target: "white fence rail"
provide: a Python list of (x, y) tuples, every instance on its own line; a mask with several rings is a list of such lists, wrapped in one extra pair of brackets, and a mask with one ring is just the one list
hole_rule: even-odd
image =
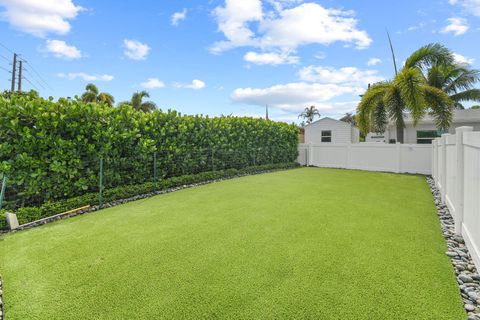
[(339, 168), (404, 173), (431, 174), (432, 160), (432, 145), (366, 143), (352, 144), (324, 144), (300, 144), (298, 162), (303, 165), (323, 167)]
[(463, 237), (477, 268), (480, 268), (480, 152), (480, 132), (473, 132), (473, 127), (461, 127), (456, 129), (456, 134), (445, 134), (438, 138), (433, 142), (432, 175), (441, 194), (442, 200), (447, 206), (455, 222), (455, 232)]

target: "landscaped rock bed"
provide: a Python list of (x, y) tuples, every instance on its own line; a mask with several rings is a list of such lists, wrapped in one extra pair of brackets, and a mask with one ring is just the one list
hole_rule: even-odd
[(463, 301), (465, 310), (467, 311), (469, 320), (480, 320), (480, 275), (478, 274), (473, 261), (469, 253), (462, 236), (455, 234), (455, 223), (446, 205), (442, 203), (440, 192), (436, 187), (434, 181), (431, 177), (427, 177), (427, 181), (433, 194), (437, 211), (441, 224), (441, 228), (447, 243), (448, 249), (446, 253), (451, 259), (453, 265), (457, 276), (457, 280)]
[(0, 320), (3, 320), (4, 318), (3, 299), (3, 285), (1, 275), (0, 278)]

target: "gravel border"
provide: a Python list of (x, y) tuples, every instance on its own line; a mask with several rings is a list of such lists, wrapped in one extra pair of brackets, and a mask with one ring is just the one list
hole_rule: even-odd
[(463, 301), (465, 310), (468, 315), (468, 320), (480, 320), (480, 275), (478, 274), (473, 261), (465, 244), (463, 237), (455, 234), (455, 223), (446, 205), (441, 202), (441, 196), (440, 191), (436, 188), (434, 180), (431, 176), (426, 178), (433, 196), (438, 215), (440, 220), (442, 232), (447, 243), (448, 249), (445, 255), (449, 256), (454, 267), (460, 291)]
[(0, 277), (0, 320), (3, 320), (4, 318), (4, 314), (3, 297), (3, 284), (1, 276)]

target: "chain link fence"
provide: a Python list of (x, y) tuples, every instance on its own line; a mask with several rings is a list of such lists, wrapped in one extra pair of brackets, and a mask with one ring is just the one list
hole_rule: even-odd
[(294, 152), (277, 152), (274, 157), (268, 148), (257, 148), (248, 153), (229, 150), (201, 149), (178, 153), (173, 151), (164, 151), (132, 157), (100, 155), (93, 159), (66, 159), (62, 162), (48, 162), (48, 170), (38, 170), (31, 163), (29, 171), (19, 167), (0, 174), (1, 183), (0, 194), (0, 210), (20, 212), (19, 223), (31, 221), (49, 214), (55, 214), (87, 205), (102, 205), (108, 202), (157, 191), (180, 184), (198, 180), (195, 176), (202, 174), (205, 181), (220, 178), (225, 171), (230, 170), (229, 175), (235, 175), (235, 170), (294, 162)]

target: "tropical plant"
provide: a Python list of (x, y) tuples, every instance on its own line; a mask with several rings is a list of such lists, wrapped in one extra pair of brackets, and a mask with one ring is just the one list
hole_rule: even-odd
[(150, 96), (148, 92), (146, 91), (142, 91), (138, 92), (134, 92), (130, 101), (123, 102), (120, 104), (127, 104), (131, 106), (136, 110), (138, 111), (149, 112), (154, 111), (156, 108), (156, 104), (152, 101), (143, 101), (144, 98), (149, 98)]
[(452, 119), (452, 113), (454, 106), (454, 101), (443, 91), (436, 87), (429, 85), (427, 77), (429, 68), (434, 65), (451, 65), (455, 62), (452, 52), (441, 44), (429, 44), (418, 49), (406, 60), (403, 68), (397, 72), (393, 80), (380, 82), (371, 86), (363, 96), (357, 110), (357, 121), (362, 133), (375, 132), (384, 132), (389, 121), (394, 122), (396, 126), (397, 142), (404, 143), (403, 130), (405, 126), (404, 119), (404, 112), (409, 112), (412, 118), (414, 127), (425, 114), (429, 113), (433, 116), (436, 126), (441, 130), (449, 129)]
[(103, 103), (110, 106), (113, 106), (114, 102), (114, 97), (108, 93), (102, 92), (100, 94), (98, 89), (94, 84), (90, 83), (86, 85), (85, 89), (86, 91), (82, 94), (81, 98), (82, 102), (87, 103)]
[(313, 122), (316, 116), (320, 117), (321, 115), (320, 113), (315, 106), (311, 105), (313, 106), (307, 107), (306, 107), (302, 113), (297, 117), (305, 120), (307, 124), (309, 124)]
[(457, 109), (465, 109), (461, 102), (470, 101), (480, 101), (480, 89), (475, 88), (474, 84), (480, 80), (480, 70), (471, 69), (467, 64), (462, 64), (455, 63), (451, 64), (437, 64), (433, 65), (428, 69), (427, 76), (427, 83), (431, 86), (440, 89), (449, 95), (449, 96), (454, 103)]
[(352, 113), (345, 113), (345, 114), (341, 119), (340, 117), (340, 121), (346, 122), (352, 125), (356, 126), (356, 118), (354, 114)]

